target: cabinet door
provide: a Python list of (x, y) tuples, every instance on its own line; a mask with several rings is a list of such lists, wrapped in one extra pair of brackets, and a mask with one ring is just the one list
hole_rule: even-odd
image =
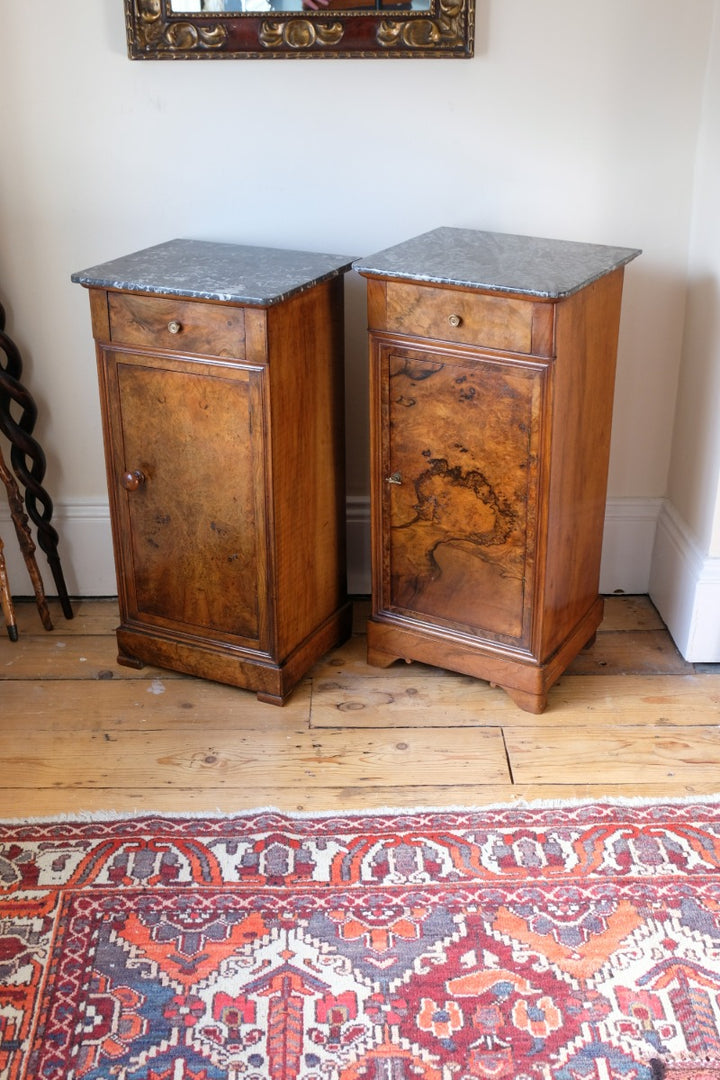
[(267, 580), (262, 370), (242, 366), (105, 351), (101, 361), (101, 384), (107, 397), (109, 486), (113, 502), (116, 551), (123, 618), (256, 648), (267, 640), (267, 614), (257, 586)]
[(538, 526), (539, 463), (547, 366), (438, 347), (419, 348), (378, 341), (374, 350), (380, 424), (379, 471), (376, 475), (375, 521), (381, 537), (380, 609), (529, 649)]

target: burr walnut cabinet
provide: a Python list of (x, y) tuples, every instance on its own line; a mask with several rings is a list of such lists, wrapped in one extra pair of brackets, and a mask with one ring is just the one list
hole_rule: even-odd
[(546, 707), (548, 690), (575, 656), (595, 636), (604, 605), (598, 593), (617, 343), (624, 267), (639, 251), (443, 227), (352, 264), (367, 279), (371, 382), (372, 613), (368, 625), (368, 661), (383, 667), (402, 657), (473, 675), (502, 686), (521, 709), (538, 713)]
[(88, 288), (97, 355), (111, 516), (121, 618), (117, 634), (120, 664), (141, 667), (147, 663), (255, 690), (259, 699), (280, 705), (316, 659), (350, 633), (350, 610), (345, 590), (343, 384), (343, 275), (350, 261), (339, 256), (177, 240), (72, 275)]

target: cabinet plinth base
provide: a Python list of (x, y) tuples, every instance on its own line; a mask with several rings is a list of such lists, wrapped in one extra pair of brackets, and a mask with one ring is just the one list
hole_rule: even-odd
[(592, 640), (603, 617), (603, 600), (599, 596), (590, 609), (556, 650), (544, 662), (521, 658), (464, 638), (458, 638), (439, 628), (408, 626), (395, 621), (392, 615), (379, 614), (372, 616), (367, 625), (367, 661), (371, 666), (388, 667), (397, 660), (416, 661), (479, 678), (503, 689), (521, 710), (537, 714), (542, 713), (547, 705), (548, 692), (579, 652)]
[(281, 663), (276, 663), (265, 654), (255, 656), (250, 652), (237, 649), (223, 643), (201, 640), (191, 642), (134, 627), (120, 626), (117, 631), (118, 663), (124, 666), (140, 668), (147, 664), (256, 692), (259, 701), (280, 706), (284, 705), (293, 690), (313, 665), (327, 652), (347, 639), (352, 633), (352, 608), (349, 602), (338, 609), (310, 635)]
[(133, 656), (124, 654), (123, 652), (119, 652), (117, 656), (117, 663), (122, 666), (137, 670), (140, 670), (146, 666), (146, 661)]
[(518, 707), (523, 711), (537, 715), (542, 713), (545, 709), (547, 704), (547, 692), (535, 694), (521, 690), (515, 687), (505, 686), (501, 687)]

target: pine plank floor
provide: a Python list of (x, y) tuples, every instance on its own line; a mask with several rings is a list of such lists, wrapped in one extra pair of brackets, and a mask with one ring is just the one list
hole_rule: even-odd
[(369, 604), (362, 599), (355, 603), (356, 631), (350, 641), (321, 659), (283, 709), (260, 703), (252, 693), (150, 667), (137, 671), (117, 666), (114, 632), (119, 615), (115, 601), (79, 600), (69, 622), (51, 600), (55, 630), (46, 633), (33, 602), (16, 602), (19, 636), (16, 643), (0, 632), (0, 818), (10, 818), (90, 811), (232, 811), (264, 806), (306, 811), (388, 807), (479, 805), (538, 799), (700, 795), (720, 792), (720, 665), (694, 665), (683, 661), (648, 597), (607, 597), (606, 615), (594, 646), (580, 655), (551, 692), (547, 711), (539, 717), (520, 711), (502, 691), (480, 681), (415, 663), (380, 670), (366, 665), (364, 626)]

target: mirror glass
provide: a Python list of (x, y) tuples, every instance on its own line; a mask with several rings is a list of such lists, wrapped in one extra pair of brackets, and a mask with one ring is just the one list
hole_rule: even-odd
[(355, 11), (428, 11), (431, 6), (431, 0), (366, 0), (171, 0), (170, 7), (173, 13), (221, 12), (246, 13), (256, 14), (273, 11), (315, 11), (332, 10)]
[(357, 58), (393, 57), (398, 58), (470, 58), (474, 50), (474, 0), (124, 0), (129, 56), (132, 60), (193, 59), (249, 59), (294, 57)]

